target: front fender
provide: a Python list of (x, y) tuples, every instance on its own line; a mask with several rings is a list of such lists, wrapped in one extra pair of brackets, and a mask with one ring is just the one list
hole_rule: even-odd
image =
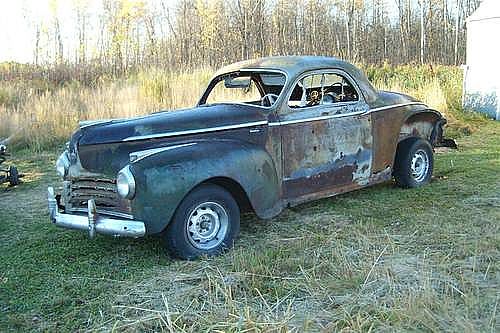
[(133, 214), (138, 219), (146, 222), (146, 230), (148, 234), (161, 232), (169, 223), (177, 207), (185, 196), (194, 188), (201, 183), (215, 177), (221, 177), (228, 178), (238, 183), (244, 190), (253, 208), (258, 216), (265, 217), (272, 215), (279, 204), (279, 183), (275, 166), (270, 155), (266, 152), (264, 148), (250, 143), (231, 140), (207, 140), (203, 141), (194, 141), (152, 154), (131, 163), (131, 170), (136, 180), (136, 194), (131, 203)]

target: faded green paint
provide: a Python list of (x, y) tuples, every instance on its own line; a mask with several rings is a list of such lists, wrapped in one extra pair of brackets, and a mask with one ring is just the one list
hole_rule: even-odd
[(232, 179), (243, 187), (257, 215), (264, 218), (275, 215), (278, 210), (280, 184), (276, 172), (276, 168), (270, 155), (260, 147), (251, 144), (230, 140), (206, 140), (204, 141), (194, 141), (194, 145), (177, 149), (170, 150), (155, 154), (131, 164), (131, 169), (136, 179), (137, 186), (136, 197), (132, 202), (132, 209), (136, 218), (144, 221), (148, 221), (147, 232), (152, 233), (160, 232), (169, 222), (177, 206), (190, 190), (199, 184), (212, 178), (221, 177)]

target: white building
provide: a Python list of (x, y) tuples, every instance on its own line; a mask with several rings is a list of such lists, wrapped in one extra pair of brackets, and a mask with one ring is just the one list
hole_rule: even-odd
[(464, 69), (464, 91), (463, 104), (465, 109), (472, 110), (483, 113), (497, 120), (500, 120), (500, 0), (484, 0), (479, 7), (467, 20), (467, 51), (466, 60), (467, 64)]

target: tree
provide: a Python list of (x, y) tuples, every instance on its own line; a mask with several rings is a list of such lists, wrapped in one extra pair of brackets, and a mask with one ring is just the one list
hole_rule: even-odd
[[(314, 54), (337, 56), (352, 61), (368, 63), (379, 63), (387, 61), (392, 63), (429, 62), (448, 64), (458, 64), (465, 59), (465, 29), (464, 20), (479, 4), (479, 0), (176, 0), (172, 2), (164, 0), (101, 0), (104, 10), (98, 13), (91, 13), (88, 8), (88, 0), (73, 0), (77, 45), (74, 61), (79, 64), (94, 62), (121, 72), (137, 66), (177, 66), (184, 67), (215, 66), (239, 60), (270, 55)], [(58, 0), (51, 0), (52, 20), (48, 22), (34, 20), (34, 62), (61, 62), (65, 57), (60, 24), (57, 13)], [(97, 42), (88, 35), (97, 32)], [(96, 26), (95, 30), (89, 32), (89, 26)], [(91, 53), (92, 48), (99, 51), (95, 54)]]

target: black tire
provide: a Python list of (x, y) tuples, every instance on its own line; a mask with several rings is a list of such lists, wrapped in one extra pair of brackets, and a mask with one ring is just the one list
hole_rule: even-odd
[(9, 169), (9, 182), (10, 186), (15, 186), (19, 184), (20, 183), (20, 179), (18, 171), (16, 167), (12, 166)]
[[(239, 234), (240, 224), (240, 211), (237, 203), (229, 192), (220, 186), (209, 184), (205, 184), (197, 187), (186, 196), (176, 210), (170, 223), (162, 234), (162, 241), (165, 248), (171, 255), (183, 259), (192, 260), (204, 255), (209, 256), (219, 255), (227, 249), (231, 248), (236, 238)], [(208, 241), (199, 239), (199, 237), (204, 237), (203, 232), (208, 231), (212, 232), (207, 236), (211, 236), (216, 229), (217, 231), (212, 240)], [(227, 216), (227, 223), (225, 228), (223, 227), (225, 219)], [(214, 226), (219, 225), (218, 229)]]
[(393, 175), (398, 186), (404, 188), (414, 188), (422, 186), (430, 182), (433, 171), (433, 150), (428, 141), (416, 138), (412, 138), (401, 142), (398, 146), (395, 161)]

